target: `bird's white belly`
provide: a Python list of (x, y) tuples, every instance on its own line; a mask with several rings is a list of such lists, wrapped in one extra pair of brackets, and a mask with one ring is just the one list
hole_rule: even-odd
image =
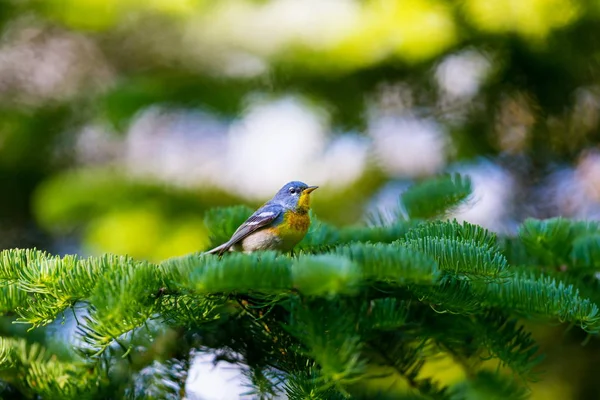
[(242, 240), (241, 242), (233, 246), (236, 248), (231, 250), (237, 251), (241, 250), (245, 252), (251, 252), (261, 250), (277, 250), (281, 248), (282, 240), (273, 232), (268, 229), (261, 229), (251, 234)]

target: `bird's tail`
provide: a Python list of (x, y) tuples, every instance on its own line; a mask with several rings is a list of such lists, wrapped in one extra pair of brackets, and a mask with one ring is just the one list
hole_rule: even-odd
[(219, 256), (223, 254), (224, 252), (228, 251), (231, 246), (232, 245), (228, 242), (224, 243), (219, 246), (205, 252), (202, 254), (218, 254)]

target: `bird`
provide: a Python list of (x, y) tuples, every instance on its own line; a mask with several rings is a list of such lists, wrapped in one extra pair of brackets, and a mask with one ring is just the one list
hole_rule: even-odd
[(310, 194), (319, 186), (311, 186), (299, 181), (291, 181), (284, 185), (273, 197), (257, 210), (241, 225), (237, 229), (228, 241), (204, 253), (221, 255), (228, 251), (250, 253), (263, 250), (273, 250), (285, 252), (290, 251), (304, 238), (310, 225)]

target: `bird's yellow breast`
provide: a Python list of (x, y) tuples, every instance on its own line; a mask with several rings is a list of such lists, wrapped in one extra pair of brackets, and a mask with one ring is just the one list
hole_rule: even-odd
[(270, 228), (277, 230), (277, 234), (282, 241), (282, 244), (285, 249), (290, 249), (303, 239), (307, 232), (310, 225), (310, 218), (308, 213), (300, 213), (291, 211), (287, 211), (284, 216), (283, 222), (275, 228)]

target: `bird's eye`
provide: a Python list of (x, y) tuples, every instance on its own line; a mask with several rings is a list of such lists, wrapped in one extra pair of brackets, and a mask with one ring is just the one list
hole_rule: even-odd
[(295, 188), (291, 187), (289, 189), (289, 193), (291, 194), (295, 194), (296, 192)]

